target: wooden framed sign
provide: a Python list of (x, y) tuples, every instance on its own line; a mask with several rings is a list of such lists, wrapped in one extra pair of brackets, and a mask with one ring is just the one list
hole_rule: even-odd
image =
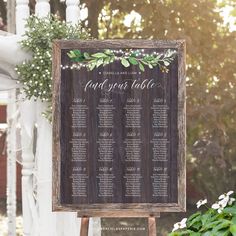
[(185, 67), (185, 41), (127, 40), (116, 40), (62, 41), (54, 41), (53, 54), (53, 78), (54, 82), (53, 103), (53, 211), (77, 211), (79, 216), (100, 217), (122, 216), (139, 217), (157, 216), (161, 212), (167, 211), (174, 212), (185, 210)]

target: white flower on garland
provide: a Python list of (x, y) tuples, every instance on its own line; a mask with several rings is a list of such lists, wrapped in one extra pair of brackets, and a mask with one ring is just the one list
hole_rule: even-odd
[(201, 206), (206, 204), (207, 203), (207, 199), (203, 199), (205, 200), (200, 200), (196, 203), (197, 207), (198, 208), (202, 207)]
[(172, 232), (177, 231), (175, 230), (186, 228), (186, 226), (187, 218), (183, 218), (180, 222), (175, 223), (173, 228)]

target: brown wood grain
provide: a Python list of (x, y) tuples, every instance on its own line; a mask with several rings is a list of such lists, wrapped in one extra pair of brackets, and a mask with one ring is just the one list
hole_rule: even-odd
[(59, 44), (61, 49), (65, 49), (84, 48), (90, 48), (91, 46), (98, 49), (109, 48), (160, 48), (173, 48), (180, 49), (181, 45), (185, 44), (185, 40), (145, 40), (139, 39), (141, 40), (132, 39), (122, 40), (116, 39), (118, 40), (114, 39), (112, 40), (54, 40), (56, 41), (54, 42)]
[(149, 217), (148, 220), (148, 235), (151, 236), (155, 236), (157, 235), (156, 222), (156, 218), (154, 217)]
[[(53, 182), (53, 192), (53, 211), (73, 211), (78, 212), (78, 216), (95, 217), (139, 217), (158, 216), (160, 212), (171, 212), (184, 211), (186, 208), (186, 178), (185, 147), (186, 137), (185, 130), (186, 122), (185, 117), (186, 113), (185, 108), (185, 44), (184, 40), (168, 41), (144, 40), (90, 40), (80, 41), (56, 40), (53, 45)], [(177, 130), (178, 138), (173, 141), (173, 143), (177, 142), (177, 187), (177, 202), (173, 201), (174, 197), (167, 202), (157, 203), (153, 202), (123, 203), (104, 203), (98, 204), (94, 203), (80, 204), (67, 204), (62, 201), (61, 176), (61, 144), (60, 140), (61, 130), (62, 129), (60, 117), (65, 115), (61, 109), (61, 67), (60, 69), (62, 55), (61, 54), (62, 50), (67, 49), (76, 49), (78, 48), (93, 48), (98, 49), (111, 48), (134, 48), (159, 49), (174, 48), (178, 50), (178, 79), (176, 82), (178, 88), (177, 91)], [(175, 187), (173, 178), (171, 189)], [(176, 104), (174, 100), (172, 104)], [(145, 197), (141, 198), (145, 200)]]
[(87, 217), (83, 217), (82, 216), (81, 221), (80, 236), (88, 236), (89, 226), (89, 218)]

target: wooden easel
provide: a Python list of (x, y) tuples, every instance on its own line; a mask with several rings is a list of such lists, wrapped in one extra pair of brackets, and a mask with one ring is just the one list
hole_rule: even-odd
[(148, 235), (151, 236), (157, 236), (156, 225), (156, 218), (154, 217), (149, 217), (148, 220)]
[(81, 221), (80, 236), (88, 236), (89, 222), (89, 217), (83, 217), (82, 216)]
[[(149, 217), (148, 220), (148, 236), (157, 236), (156, 223), (156, 218), (154, 217)], [(81, 223), (80, 236), (88, 236), (89, 224), (89, 217), (82, 217), (81, 219)]]

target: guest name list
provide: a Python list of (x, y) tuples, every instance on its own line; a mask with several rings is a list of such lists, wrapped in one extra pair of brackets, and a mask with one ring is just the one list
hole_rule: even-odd
[[(62, 106), (62, 110), (67, 114), (67, 118), (61, 121), (63, 138), (69, 139), (63, 154), (62, 179), (68, 179), (67, 183), (62, 182), (63, 202), (72, 204), (103, 203), (161, 203), (177, 201), (177, 189), (172, 187), (177, 185), (176, 156), (177, 134), (171, 133), (177, 129), (177, 103), (173, 98), (177, 93), (177, 76), (171, 75), (171, 71), (177, 68), (177, 63), (173, 62), (173, 66), (170, 66), (170, 72), (166, 73), (161, 72), (159, 68), (147, 69), (144, 73), (134, 67), (126, 68), (121, 66), (117, 61), (108, 66), (90, 71), (83, 69), (75, 72), (67, 71), (62, 71), (62, 85), (65, 89), (65, 102)], [(176, 87), (172, 83), (176, 83)]]

